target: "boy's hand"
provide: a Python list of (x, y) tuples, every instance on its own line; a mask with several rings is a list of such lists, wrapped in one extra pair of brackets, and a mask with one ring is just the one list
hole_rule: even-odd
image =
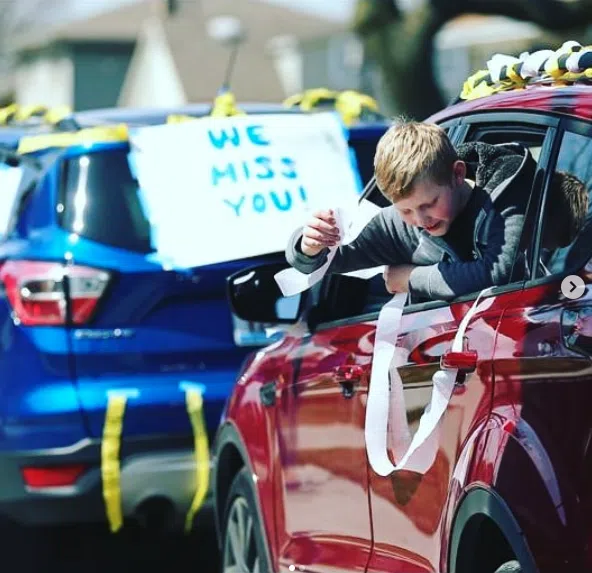
[(385, 281), (386, 290), (392, 294), (403, 292), (409, 292), (409, 280), (411, 272), (415, 269), (416, 265), (406, 264), (393, 266), (387, 266), (383, 274), (383, 277)]
[(339, 232), (334, 215), (333, 210), (317, 211), (304, 228), (301, 243), (301, 249), (304, 254), (308, 256), (315, 256), (325, 248), (331, 247), (337, 245), (340, 239)]

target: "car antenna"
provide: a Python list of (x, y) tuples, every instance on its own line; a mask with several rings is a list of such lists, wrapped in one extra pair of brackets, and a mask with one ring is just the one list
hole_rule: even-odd
[(246, 41), (246, 34), (243, 26), (241, 22), (238, 18), (231, 16), (219, 16), (211, 19), (207, 22), (207, 32), (210, 38), (222, 46), (229, 48), (230, 52), (222, 84), (218, 91), (217, 95), (219, 96), (230, 92), (230, 86), (232, 75), (234, 71), (238, 53), (240, 46)]

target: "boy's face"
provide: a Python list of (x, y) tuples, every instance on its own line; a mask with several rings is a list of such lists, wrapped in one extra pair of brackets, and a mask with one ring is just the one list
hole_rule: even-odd
[(420, 180), (414, 185), (410, 195), (398, 201), (394, 204), (404, 222), (409, 225), (419, 227), (424, 229), (433, 236), (442, 236), (447, 233), (452, 223), (464, 205), (463, 200), (463, 194), (459, 191), (465, 184), (466, 167), (463, 161), (456, 161), (453, 167), (453, 175), (449, 184), (441, 185), (429, 179)]

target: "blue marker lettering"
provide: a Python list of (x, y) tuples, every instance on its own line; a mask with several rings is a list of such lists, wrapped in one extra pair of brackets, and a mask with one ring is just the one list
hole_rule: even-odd
[(279, 198), (273, 190), (270, 194), (272, 201), (279, 211), (287, 211), (291, 208), (292, 204), (292, 199), (291, 195), (289, 191), (285, 191), (285, 199), (286, 199), (285, 203), (281, 203)]
[(246, 132), (249, 139), (254, 145), (266, 146), (270, 144), (269, 140), (264, 139), (263, 134), (259, 132), (264, 128), (260, 125), (253, 125), (246, 128)]
[(265, 211), (266, 209), (266, 202), (264, 196), (258, 193), (253, 196), (253, 209), (257, 212), (261, 213)]
[(290, 158), (285, 157), (281, 158), (281, 163), (286, 167), (281, 173), (283, 176), (289, 179), (293, 179), (297, 178), (297, 174), (294, 160)]
[(229, 142), (236, 147), (240, 144), (240, 138), (238, 130), (234, 126), (230, 135), (226, 130), (222, 130), (219, 134), (215, 134), (213, 131), (209, 130), (208, 131), (209, 138), (212, 145), (218, 149), (223, 149), (228, 141)]
[(249, 166), (247, 161), (243, 161), (242, 163), (244, 175), (247, 180), (250, 178), (250, 171)]
[(212, 183), (214, 185), (218, 185), (218, 181), (223, 178), (229, 176), (233, 182), (237, 182), (236, 172), (233, 163), (228, 163), (225, 169), (219, 169), (215, 166), (213, 166), (211, 171)]
[(254, 162), (265, 169), (265, 171), (261, 173), (257, 173), (256, 176), (259, 179), (269, 179), (274, 177), (274, 171), (270, 168), (271, 160), (269, 157), (256, 157)]
[(300, 186), (299, 189), (299, 194), (303, 202), (307, 201), (307, 196), (305, 188), (302, 186)]
[(228, 205), (233, 208), (237, 216), (241, 215), (240, 214), (240, 209), (242, 206), (245, 200), (245, 195), (243, 195), (240, 199), (240, 201), (236, 204), (231, 201), (227, 199), (224, 199), (224, 203)]

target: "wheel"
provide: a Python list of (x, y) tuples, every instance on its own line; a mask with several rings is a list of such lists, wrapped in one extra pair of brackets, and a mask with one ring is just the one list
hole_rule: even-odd
[(226, 505), (223, 524), (222, 573), (272, 573), (265, 544), (265, 538), (258, 514), (255, 494), (250, 473), (244, 467), (236, 476), (232, 483)]
[(522, 573), (522, 569), (518, 561), (514, 560), (505, 563), (500, 566), (494, 573)]

